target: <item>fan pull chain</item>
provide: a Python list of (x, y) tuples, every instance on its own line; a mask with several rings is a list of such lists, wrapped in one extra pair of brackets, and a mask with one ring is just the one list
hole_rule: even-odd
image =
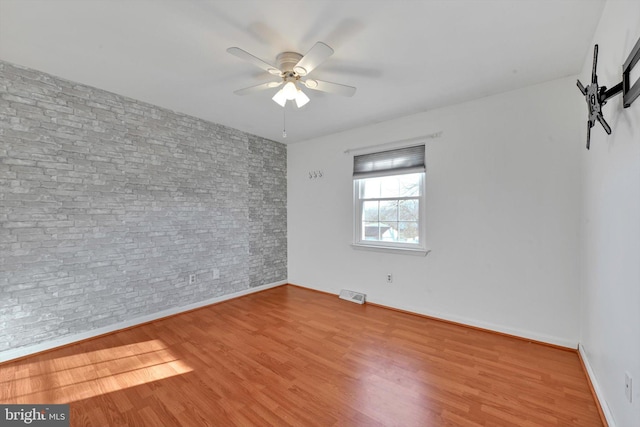
[(285, 138), (287, 137), (286, 128), (286, 108), (283, 108), (283, 138)]

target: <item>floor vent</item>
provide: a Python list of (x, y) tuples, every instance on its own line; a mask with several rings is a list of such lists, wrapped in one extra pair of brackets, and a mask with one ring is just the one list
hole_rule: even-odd
[(356, 303), (361, 304), (365, 303), (365, 294), (352, 291), (344, 289), (340, 291), (339, 298), (342, 299)]

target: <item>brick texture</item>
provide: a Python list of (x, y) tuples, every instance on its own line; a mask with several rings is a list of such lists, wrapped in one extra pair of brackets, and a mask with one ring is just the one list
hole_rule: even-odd
[[(0, 351), (31, 345), (109, 325), (287, 278), (286, 217), (286, 148), (283, 144), (26, 68), (0, 61)], [(196, 282), (190, 285), (187, 277), (196, 273)]]

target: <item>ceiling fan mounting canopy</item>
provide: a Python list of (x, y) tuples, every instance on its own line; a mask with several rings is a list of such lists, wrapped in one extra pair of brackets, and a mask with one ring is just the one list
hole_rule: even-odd
[[(295, 52), (282, 52), (276, 56), (276, 63), (281, 73), (287, 73), (294, 72), (297, 74), (299, 74), (295, 69), (296, 66), (304, 56), (300, 54)], [(306, 70), (304, 72), (306, 75)]]

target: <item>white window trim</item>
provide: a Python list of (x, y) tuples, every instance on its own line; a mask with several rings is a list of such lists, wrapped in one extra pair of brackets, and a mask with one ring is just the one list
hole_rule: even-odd
[[(420, 235), (419, 236), (420, 244), (373, 241), (365, 240), (361, 239), (362, 227), (362, 208), (364, 200), (360, 198), (359, 180), (353, 179), (353, 218), (354, 222), (353, 227), (353, 239), (352, 248), (359, 250), (365, 250), (390, 253), (413, 255), (422, 256), (426, 256), (431, 250), (426, 247), (426, 171), (421, 174), (420, 188), (421, 187), (419, 218)], [(397, 173), (389, 173), (385, 176), (391, 176), (398, 175)], [(393, 200), (402, 199), (402, 197), (397, 198), (393, 198)]]
[(425, 256), (432, 251), (427, 248), (422, 249), (408, 248), (393, 247), (387, 246), (367, 245), (352, 243), (351, 246), (353, 249), (360, 250), (378, 252), (400, 254), (412, 255), (417, 256)]

